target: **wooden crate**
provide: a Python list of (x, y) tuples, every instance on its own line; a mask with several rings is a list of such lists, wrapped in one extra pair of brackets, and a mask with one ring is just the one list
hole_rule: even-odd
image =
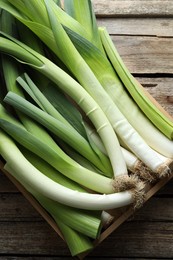
[[(63, 236), (54, 220), (52, 218), (37, 201), (18, 181), (5, 170), (3, 168), (3, 164), (4, 163), (0, 162), (0, 169), (7, 177), (17, 188), (23, 195), (39, 213), (47, 222), (62, 239), (64, 240)], [(112, 210), (111, 211), (111, 215), (115, 217), (114, 218), (113, 222), (104, 230), (100, 234), (99, 238), (94, 241), (93, 242), (94, 247), (98, 246), (104, 240), (113, 232), (124, 222), (129, 218), (132, 216), (134, 216), (135, 212), (133, 206), (127, 206), (125, 207), (120, 208)], [(145, 203), (156, 193), (170, 180), (171, 180), (173, 176), (173, 172), (170, 176), (166, 177), (154, 184), (146, 184), (145, 189)], [(83, 259), (91, 252), (87, 252), (79, 255), (78, 256), (79, 259)]]

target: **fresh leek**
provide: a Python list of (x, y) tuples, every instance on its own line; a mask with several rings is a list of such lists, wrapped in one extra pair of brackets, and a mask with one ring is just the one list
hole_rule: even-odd
[[(16, 179), (18, 176), (25, 182), (34, 189), (41, 193), (47, 197), (60, 203), (73, 207), (86, 209), (91, 210), (104, 210), (118, 207), (122, 207), (130, 204), (134, 202), (137, 207), (140, 206), (143, 201), (143, 196), (140, 196), (143, 194), (141, 184), (139, 183), (138, 191), (133, 194), (134, 190), (130, 191), (127, 191), (105, 195), (93, 194), (85, 193), (71, 190), (51, 180), (45, 176), (32, 165), (23, 155), (17, 147), (15, 143), (6, 135), (1, 131), (0, 134), (0, 150), (3, 157), (13, 169), (17, 174)], [(142, 191), (142, 193), (139, 197), (139, 195)]]
[(77, 103), (83, 110), (94, 125), (100, 136), (103, 142), (109, 156), (115, 175), (126, 174), (127, 172), (124, 160), (121, 151), (119, 147), (119, 143), (117, 139), (114, 131), (106, 116), (103, 111), (91, 96), (82, 88), (80, 84), (49, 60), (31, 49), (17, 40), (3, 33), (3, 35), (11, 39), (11, 40), (1, 36), (0, 43), (0, 50), (11, 55), (15, 57), (22, 62), (31, 66), (45, 75), (53, 81), (64, 91), (74, 99)]
[[(167, 165), (163, 165), (162, 161), (158, 158), (154, 151), (146, 144), (140, 136), (128, 122), (108, 95), (104, 90), (97, 79), (87, 65), (74, 46), (71, 42), (68, 36), (63, 28), (57, 19), (55, 11), (52, 6), (50, 1), (44, 1), (47, 12), (48, 19), (50, 24), (48, 26), (47, 19), (44, 25), (47, 29), (47, 33), (43, 35), (43, 29), (40, 28), (39, 33), (37, 27), (37, 33), (35, 30), (35, 26), (29, 26), (46, 44), (50, 46), (55, 53), (65, 64), (72, 72), (79, 81), (83, 86), (102, 108), (108, 118), (114, 129), (118, 135), (123, 140), (133, 153), (138, 157), (153, 171), (163, 174), (168, 171), (169, 173), (169, 169)], [(108, 152), (115, 174), (119, 175), (127, 173), (123, 159), (121, 151), (117, 143), (114, 159), (113, 161), (112, 154)], [(118, 159), (119, 163), (118, 166), (113, 163)], [(64, 40), (67, 43), (64, 46)], [(61, 37), (57, 36), (61, 33)], [(92, 109), (89, 113), (93, 112)], [(29, 8), (28, 11), (32, 11)], [(68, 45), (68, 51), (66, 50)], [(33, 18), (30, 17), (31, 21)], [(46, 14), (45, 17), (46, 20)]]
[[(26, 183), (22, 183), (22, 185), (26, 188), (24, 189), (30, 190), (30, 191), (35, 198), (49, 213), (55, 221), (57, 224), (69, 248), (72, 255), (73, 256), (89, 251), (93, 249), (93, 245), (90, 239), (85, 235), (75, 229), (72, 229), (72, 228), (68, 225), (72, 223), (76, 226), (75, 227), (75, 228), (79, 226), (75, 224), (75, 220), (73, 223), (73, 216), (72, 215), (69, 222), (68, 220), (66, 224), (63, 219), (61, 221), (59, 215), (61, 215), (61, 213), (59, 210), (59, 203), (58, 203), (43, 196), (43, 195), (32, 189), (32, 192), (31, 190)], [(4, 168), (16, 179), (16, 175), (13, 169), (6, 163), (5, 167)], [(92, 230), (96, 230), (96, 235), (99, 231), (99, 227), (97, 223), (94, 227), (92, 224)], [(88, 220), (85, 224), (85, 228), (88, 224), (89, 219)], [(68, 209), (65, 213), (69, 214)], [(79, 220), (80, 222), (82, 218), (80, 216)], [(54, 215), (51, 210), (52, 208), (54, 212)], [(21, 181), (19, 178), (16, 180)]]
[(16, 125), (3, 119), (0, 119), (0, 127), (6, 131), (10, 135), (18, 142), (26, 148), (39, 156), (46, 161), (56, 169), (69, 178), (79, 183), (92, 190), (102, 193), (113, 193), (116, 189), (116, 185), (112, 179), (108, 178), (94, 172), (88, 170), (77, 163), (68, 156), (57, 146), (56, 150), (52, 147), (45, 143), (22, 127)]

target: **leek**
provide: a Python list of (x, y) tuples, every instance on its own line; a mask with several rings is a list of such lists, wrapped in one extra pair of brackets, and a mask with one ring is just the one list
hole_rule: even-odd
[[(93, 248), (93, 244), (91, 243), (90, 239), (81, 233), (80, 233), (74, 229), (72, 229), (69, 225), (71, 222), (76, 223), (74, 222), (73, 221), (73, 217), (71, 217), (70, 222), (68, 221), (68, 225), (61, 220), (60, 219), (59, 215), (61, 215), (61, 213), (59, 210), (59, 204), (47, 198), (35, 191), (33, 189), (28, 188), (27, 184), (22, 183), (22, 184), (26, 189), (31, 191), (32, 190), (32, 194), (39, 202), (51, 215), (57, 224), (66, 241), (72, 255), (73, 256), (87, 251), (92, 249)], [(12, 168), (7, 163), (4, 168), (14, 177), (16, 177), (16, 174)], [(53, 205), (54, 210), (54, 214), (52, 214), (51, 210), (50, 210)], [(94, 229), (94, 230), (99, 228), (97, 224), (97, 228), (95, 224)], [(84, 224), (88, 226), (88, 222)], [(78, 220), (81, 221), (81, 218)], [(68, 210), (66, 213), (68, 214)], [(96, 231), (98, 234), (98, 230)], [(19, 182), (19, 177), (18, 180)], [(76, 229), (76, 224), (75, 227)], [(93, 230), (93, 225), (92, 228)]]
[[(153, 182), (158, 178), (157, 174), (153, 172), (142, 162), (133, 154), (129, 151), (121, 146), (122, 153), (124, 157), (128, 170), (132, 173), (136, 175), (142, 179), (146, 181)], [(101, 151), (106, 154), (106, 151), (101, 140), (93, 128), (86, 124), (85, 123), (85, 128), (87, 133), (89, 137), (95, 144), (99, 149)], [(166, 158), (163, 158), (161, 155), (157, 154), (167, 165), (171, 164), (171, 160), (170, 162), (166, 161), (170, 159)]]
[[(81, 37), (73, 32), (67, 28), (65, 28), (68, 34), (80, 53), (87, 62), (107, 92), (131, 124), (140, 134), (144, 139), (153, 149), (167, 157), (173, 158), (173, 149), (172, 142), (170, 141), (156, 128), (153, 125), (145, 116), (140, 110), (134, 102), (128, 95), (119, 79), (113, 71), (112, 69), (112, 65), (108, 63), (104, 56), (98, 51), (99, 46), (95, 47), (85, 41), (84, 40), (83, 36)], [(115, 56), (119, 57), (119, 56), (105, 28), (99, 28), (100, 35), (102, 39), (104, 47), (111, 61)], [(140, 88), (134, 79), (132, 84), (136, 84), (136, 87), (140, 89)], [(140, 124), (136, 124), (136, 118), (140, 119)], [(170, 116), (167, 114), (166, 116), (168, 120)], [(128, 112), (130, 108), (131, 113)], [(81, 40), (83, 45), (80, 44)], [(83, 46), (83, 51), (81, 50)], [(129, 77), (132, 78), (132, 76)], [(160, 142), (157, 141), (160, 140)]]
[(53, 216), (55, 216), (65, 224), (77, 231), (89, 237), (96, 239), (98, 236), (100, 231), (101, 225), (101, 212), (96, 211), (96, 212), (92, 211), (77, 209), (61, 204), (48, 198), (44, 196), (40, 193), (36, 191), (26, 183), (25, 183), (23, 179), (20, 179), (20, 176), (13, 171), (7, 163), (4, 167), (13, 177), (17, 176), (17, 180), (38, 200), (43, 207), (44, 208)]
[(24, 146), (24, 147), (33, 152), (39, 156), (46, 161), (56, 169), (69, 178), (79, 183), (92, 190), (102, 193), (113, 193), (116, 189), (116, 180), (113, 181), (112, 179), (103, 176), (94, 172), (89, 171), (80, 165), (69, 157), (57, 146), (56, 150), (52, 147), (45, 143), (22, 127), (16, 125), (3, 119), (0, 119), (0, 127), (3, 129), (18, 142)]
[(62, 232), (66, 242), (68, 246), (72, 256), (74, 256), (91, 251), (93, 249), (93, 245), (91, 241), (86, 237), (72, 229), (67, 225), (66, 225), (55, 216), (53, 216), (61, 232)]
[(66, 188), (59, 184), (54, 182), (44, 175), (39, 171), (25, 158), (17, 147), (15, 143), (6, 135), (1, 131), (0, 134), (0, 150), (1, 154), (6, 161), (15, 172), (16, 174), (16, 178), (19, 176), (26, 183), (31, 187), (36, 190), (40, 193), (49, 198), (63, 204), (68, 205), (72, 207), (81, 208), (91, 210), (105, 210), (113, 208), (122, 207), (134, 203), (137, 208), (143, 203), (142, 188), (140, 182), (138, 188), (133, 194), (134, 190), (127, 191), (105, 195), (93, 194), (85, 193), (76, 191)]
[[(112, 85), (106, 87), (106, 90), (111, 97), (118, 106), (122, 112), (133, 126), (153, 149), (167, 157), (173, 158), (173, 147), (172, 142), (156, 128), (152, 123), (139, 108), (135, 103), (132, 98), (130, 98), (120, 81), (118, 82), (117, 80), (116, 84), (110, 84)], [(105, 28), (99, 28), (100, 32), (100, 36), (101, 34), (104, 46), (108, 54), (111, 58), (109, 59), (114, 59), (115, 53), (115, 48)], [(136, 124), (136, 119), (137, 117), (140, 122), (140, 124)], [(166, 123), (164, 126), (166, 131)], [(131, 111), (131, 113), (129, 113), (129, 108)], [(124, 107), (123, 104), (127, 104)], [(160, 115), (161, 117), (161, 113), (159, 113)]]
[[(157, 156), (155, 152), (146, 144), (140, 136), (128, 122), (118, 108), (104, 90), (97, 79), (92, 72), (80, 55), (68, 37), (61, 25), (57, 21), (55, 17), (54, 13), (51, 7), (46, 0), (45, 1), (47, 10), (50, 21), (50, 26), (52, 30), (57, 47), (55, 51), (58, 56), (65, 64), (74, 74), (79, 81), (83, 86), (102, 108), (112, 125), (116, 132), (120, 137), (127, 145), (131, 150), (138, 157), (152, 170), (162, 174), (170, 171), (168, 166), (163, 164), (161, 160)], [(62, 39), (67, 43), (64, 46)], [(121, 170), (116, 174), (121, 174), (122, 170)], [(57, 35), (60, 33), (61, 34), (61, 38)], [(121, 154), (120, 148), (118, 153)], [(152, 157), (152, 163), (150, 162)], [(68, 47), (68, 53), (67, 50), (67, 45)]]
[(86, 0), (84, 1), (78, 0), (74, 0), (68, 1), (70, 0), (64, 0), (64, 9), (66, 13), (67, 13), (82, 25), (86, 30), (89, 36), (89, 40), (95, 45), (102, 51), (104, 52), (100, 37), (97, 27), (96, 19), (92, 5), (91, 1)]
[[(100, 82), (114, 102), (132, 125), (138, 130), (142, 137), (144, 136), (146, 142), (148, 141), (149, 145), (155, 150), (163, 154), (167, 157), (173, 157), (173, 147), (171, 142), (152, 126), (150, 122), (146, 119), (137, 107), (130, 98), (123, 88), (111, 66), (105, 58), (98, 49), (88, 42), (83, 38), (75, 34), (69, 30), (67, 30), (68, 34), (82, 56), (86, 61), (96, 75)], [(153, 152), (149, 149), (145, 154), (139, 154), (138, 146), (134, 147), (132, 143), (130, 146), (128, 141), (124, 139), (124, 136), (120, 135), (121, 142), (125, 143), (127, 147), (133, 151), (152, 171), (157, 171), (157, 167), (154, 166), (150, 160), (150, 158), (144, 158), (146, 153), (147, 157), (148, 155), (149, 151), (157, 161), (157, 153)], [(142, 128), (140, 124), (136, 124), (136, 117), (140, 118), (142, 122)], [(128, 110), (132, 110), (134, 115), (131, 115)], [(149, 128), (153, 133), (153, 135), (149, 134)], [(161, 143), (158, 142), (158, 138), (161, 139)], [(143, 131), (145, 126), (146, 131)], [(134, 145), (136, 140), (133, 140)], [(141, 148), (141, 152), (143, 151)], [(146, 144), (145, 147), (146, 150)]]
[(101, 227), (101, 212), (99, 211), (91, 211), (80, 209), (73, 208), (59, 203), (44, 196), (40, 193), (36, 191), (21, 179), (15, 171), (13, 171), (7, 163), (4, 167), (13, 177), (17, 176), (17, 180), (30, 192), (51, 215), (56, 217), (65, 224), (77, 231), (87, 236), (95, 239), (98, 237)]
[[(48, 18), (46, 13), (46, 9), (44, 3), (44, 1), (36, 0), (30, 0), (30, 2), (28, 5), (28, 1), (21, 0), (16, 2), (16, 1), (7, 0), (9, 1), (4, 0), (0, 0), (0, 7), (10, 13), (19, 20), (23, 23), (29, 27), (35, 24), (35, 28), (37, 32), (37, 25), (39, 26), (38, 20), (46, 21), (44, 22), (47, 24), (49, 23)], [(79, 22), (78, 22), (65, 12), (52, 0), (50, 0), (49, 3), (52, 9), (53, 9), (61, 23), (72, 30), (77, 32), (84, 36), (88, 39), (90, 39), (90, 37), (85, 29), (81, 26)], [(39, 12), (40, 16), (39, 18), (35, 17), (37, 22), (35, 23), (32, 22), (32, 19), (34, 19), (33, 12), (33, 4), (35, 8), (34, 12)], [(40, 12), (40, 7), (42, 11), (42, 13), (41, 14)]]
[[(110, 163), (107, 157), (103, 154), (99, 152), (95, 153), (85, 138), (82, 137), (68, 122), (53, 106), (31, 80), (26, 74), (25, 76), (27, 81), (29, 81), (29, 86), (20, 76), (17, 80), (23, 87), (27, 92), (46, 113), (42, 111), (27, 101), (19, 97), (18, 96), (19, 100), (15, 103), (15, 107), (30, 116), (37, 121), (42, 124), (46, 127), (56, 135), (58, 135), (61, 139), (65, 141), (81, 154), (94, 164), (98, 168), (105, 173), (106, 176), (111, 176), (112, 170)], [(67, 101), (66, 104), (67, 106)]]
[[(20, 150), (27, 160), (41, 172), (48, 177), (58, 183), (68, 188), (82, 192), (86, 192), (87, 191), (83, 187), (72, 181), (60, 173), (43, 160), (39, 157), (37, 156), (33, 153), (21, 146), (20, 149)], [(113, 216), (112, 216), (108, 213), (104, 211), (102, 211), (101, 218), (101, 220), (103, 227), (108, 226), (108, 224), (110, 224), (113, 219)], [(89, 164), (91, 168), (91, 164), (87, 163)], [(69, 149), (70, 151), (72, 150), (70, 149)]]
[[(134, 207), (140, 207), (144, 199), (144, 184), (139, 179), (128, 174), (127, 169), (136, 173), (136, 165), (140, 162), (137, 156), (145, 163), (157, 172), (161, 172), (162, 175), (170, 172), (166, 158), (158, 154), (148, 147), (139, 135), (133, 129), (105, 90), (100, 71), (96, 73), (94, 67), (101, 64), (102, 59), (90, 66), (90, 61), (94, 60), (94, 56), (84, 55), (85, 43), (89, 44), (103, 59), (107, 60), (98, 30), (92, 6), (90, 1), (73, 0), (69, 5), (65, 4), (71, 17), (61, 9), (61, 2), (52, 0), (30, 0), (8, 1), (0, 0), (0, 7), (6, 10), (36, 34), (54, 53), (47, 49), (44, 54), (41, 41), (41, 48), (34, 43), (34, 47), (37, 51), (14, 38), (18, 36), (11, 31), (13, 20), (11, 16), (9, 28), (5, 26), (8, 17), (7, 12), (2, 21), (2, 30), (0, 40), (0, 50), (3, 54), (2, 63), (4, 77), (8, 92), (4, 100), (14, 107), (21, 123), (8, 114), (1, 104), (0, 107), (0, 153), (7, 163), (5, 167), (39, 202), (45, 208), (58, 224), (66, 240), (73, 255), (91, 249), (92, 245), (86, 236), (96, 239), (99, 235), (101, 224), (100, 218), (105, 222), (110, 218), (109, 214), (103, 211), (101, 216), (101, 211), (134, 204)], [(49, 85), (55, 85), (63, 92), (62, 96), (70, 109), (74, 101), (84, 114), (83, 118), (80, 113), (72, 112), (72, 118), (68, 119), (67, 113), (64, 108), (57, 110), (43, 94), (48, 91)], [(38, 76), (37, 84), (43, 84), (45, 78), (45, 85), (38, 88), (26, 73), (23, 78), (19, 77), (18, 62), (31, 67), (29, 74)], [(97, 137), (103, 148), (103, 153), (87, 132), (87, 126), (86, 115), (98, 134)], [(32, 99), (31, 103), (25, 99), (22, 91), (16, 83), (16, 79)], [(134, 152), (136, 156), (120, 147), (118, 140)], [(153, 162), (152, 167), (147, 157), (142, 154), (147, 151)], [(14, 64), (4, 53), (16, 59)], [(65, 98), (64, 93), (72, 99), (72, 104)], [(19, 24), (19, 38), (22, 34), (21, 24)], [(28, 44), (29, 35), (26, 31), (27, 37), (23, 40)], [(84, 10), (87, 18), (85, 23), (83, 18)], [(139, 152), (138, 145), (146, 149)], [(75, 123), (70, 122), (76, 116)], [(81, 40), (77, 45), (77, 39)], [(52, 132), (53, 139), (49, 133)], [(112, 178), (112, 168), (114, 176)], [(133, 144), (137, 138), (137, 142)]]
[(2, 33), (12, 40), (1, 37), (0, 42), (0, 50), (6, 53), (15, 57), (22, 62), (31, 66), (45, 75), (53, 81), (64, 91), (74, 99), (77, 103), (83, 110), (96, 128), (103, 142), (106, 149), (115, 173), (116, 174), (122, 174), (127, 173), (125, 163), (120, 150), (118, 141), (114, 132), (107, 118), (101, 109), (90, 95), (72, 78), (49, 60), (15, 39)]
[[(106, 57), (98, 49), (85, 39), (81, 37), (67, 28), (65, 29), (73, 43), (82, 56), (88, 64), (92, 69), (95, 74), (102, 85), (118, 107), (132, 125), (140, 134), (144, 139), (153, 149), (167, 157), (173, 157), (173, 149), (172, 142), (168, 140), (165, 136), (154, 127), (141, 112), (137, 106), (125, 91), (123, 86), (116, 75), (112, 68), (112, 65), (108, 61)], [(104, 46), (107, 50), (112, 47), (112, 52), (114, 52), (114, 47), (109, 37), (108, 34), (102, 32), (105, 30), (99, 28), (101, 32), (105, 35), (106, 40), (103, 42), (108, 46)], [(136, 125), (136, 117), (138, 117), (141, 123)], [(69, 5), (74, 5), (73, 0)], [(129, 109), (134, 114), (129, 113)], [(162, 141), (158, 143), (158, 139)], [(121, 143), (125, 143), (121, 139)], [(145, 126), (145, 131), (143, 130)]]
[[(78, 50), (82, 56), (88, 64), (106, 91), (130, 123), (137, 131), (143, 138), (148, 144), (151, 147), (158, 152), (169, 158), (173, 158), (173, 149), (172, 142), (157, 129), (145, 116), (130, 97), (119, 80), (112, 68), (111, 64), (109, 64), (107, 59), (102, 55), (98, 49), (84, 39), (68, 30), (68, 34)], [(140, 124), (136, 124), (136, 117), (140, 122)], [(130, 109), (131, 113), (128, 113)]]
[(130, 73), (125, 65), (122, 60), (105, 29), (100, 29), (100, 33), (103, 44), (106, 49), (107, 54), (117, 73), (120, 78), (129, 92), (140, 108), (145, 114), (152, 122), (152, 123), (158, 127), (160, 131), (164, 133), (168, 138), (173, 139), (173, 121), (171, 117), (167, 114), (165, 113), (161, 107), (145, 90)]
[[(11, 90), (23, 97), (23, 94), (16, 84), (16, 78), (19, 74), (17, 64), (15, 64), (13, 60), (12, 60), (8, 57), (3, 57), (2, 62), (3, 66), (4, 76), (7, 88), (9, 91)], [(96, 155), (85, 141), (83, 142), (83, 139), (78, 135), (78, 142), (80, 140), (82, 145), (82, 142), (83, 144), (82, 151), (83, 153), (85, 147), (87, 146), (88, 147), (86, 152), (84, 153), (88, 156), (90, 154), (91, 161), (95, 161), (95, 162), (99, 168), (106, 172), (111, 172), (110, 162), (99, 153), (96, 154), (100, 156), (102, 161), (99, 160), (98, 159)], [(42, 137), (43, 140), (45, 133), (45, 131), (39, 127), (32, 121), (28, 118), (24, 117), (22, 113), (19, 113), (17, 110), (19, 117), (26, 127), (29, 130), (33, 133), (37, 134), (37, 137)], [(7, 13), (3, 12), (1, 27), (7, 32), (13, 33), (12, 32), (12, 24), (14, 23), (14, 19)], [(43, 95), (41, 97), (42, 103), (47, 110), (52, 114), (63, 122), (67, 124), (68, 124), (66, 120), (54, 109), (48, 101), (46, 103), (46, 100)], [(108, 167), (107, 170), (104, 170), (104, 167), (100, 167), (102, 166), (102, 162), (106, 163)], [(37, 44), (37, 50), (41, 46)], [(29, 79), (26, 74), (26, 78), (29, 82)], [(80, 148), (81, 146), (80, 145), (76, 146), (76, 147)], [(71, 105), (70, 109), (72, 110), (73, 107)], [(48, 140), (48, 136), (46, 133), (46, 137)], [(33, 86), (33, 83), (29, 85)], [(72, 128), (71, 130), (73, 132), (74, 132)], [(68, 135), (70, 133), (70, 129), (69, 131)], [(67, 103), (66, 101), (66, 105), (67, 107)], [(85, 142), (86, 145), (84, 145)], [(74, 113), (74, 108), (73, 111)]]
[[(108, 152), (109, 157), (112, 164), (112, 166), (116, 175), (125, 174), (127, 174), (127, 170), (125, 164), (121, 151), (119, 148), (119, 143), (114, 132), (114, 138), (111, 140), (114, 140), (114, 145), (111, 141), (109, 145), (107, 140), (104, 144)], [(51, 45), (51, 49), (56, 52), (57, 48), (56, 43), (56, 41), (54, 41), (54, 36), (49, 28), (38, 23), (36, 25), (34, 22), (34, 28), (32, 27), (32, 23), (29, 22), (29, 19), (27, 22), (23, 20), (18, 16), (14, 16), (18, 19), (25, 24), (26, 24), (28, 21), (32, 28), (29, 27), (30, 29), (34, 29), (34, 33), (39, 34), (38, 36), (49, 46)], [(103, 135), (103, 132), (106, 132), (106, 127), (107, 129), (108, 121), (105, 125), (105, 123), (100, 125), (100, 127), (96, 127), (103, 139), (108, 139), (108, 135), (109, 136), (113, 135), (113, 132), (111, 129), (112, 133), (112, 134), (111, 134), (107, 132), (106, 135)], [(56, 22), (56, 28), (59, 24), (58, 28), (59, 27), (61, 33), (64, 31), (54, 15), (51, 18), (53, 23)], [(93, 84), (91, 80), (88, 82), (89, 77), (88, 79), (87, 73), (83, 73), (83, 77), (81, 73), (77, 73), (86, 80), (86, 84), (91, 84), (91, 87)], [(52, 4), (52, 1), (49, 1), (49, 3), (47, 7), (50, 13), (55, 12), (57, 16), (57, 14)], [(85, 113), (87, 114), (88, 112), (88, 116), (92, 117), (96, 112), (97, 108), (95, 107)], [(50, 77), (51, 80), (54, 81), (54, 78), (57, 73), (58, 72), (53, 72), (53, 67), (50, 71), (51, 73), (52, 71), (51, 75), (46, 74), (47, 77)], [(78, 97), (77, 103), (78, 103), (80, 107), (84, 101), (84, 95), (80, 98)], [(27, 56), (25, 61), (26, 62), (30, 63), (29, 62), (28, 58)], [(8, 10), (8, 8), (4, 7), (3, 2), (2, 4), (2, 8), (4, 8)], [(28, 17), (31, 19), (32, 18), (33, 18), (31, 13)], [(39, 64), (36, 62), (35, 66), (38, 68)], [(30, 12), (30, 9), (26, 10), (23, 11), (26, 12)], [(42, 67), (42, 74), (45, 67), (46, 66)], [(79, 58), (78, 63), (79, 64), (80, 63), (80, 59)], [(71, 65), (75, 68), (77, 66)], [(66, 77), (66, 84), (67, 82), (67, 75)], [(68, 53), (69, 51), (69, 45), (68, 47)], [(120, 163), (116, 163), (117, 160)], [(106, 119), (104, 114), (104, 116), (105, 121)], [(46, 14), (45, 16), (44, 14), (45, 18), (46, 20)], [(47, 25), (47, 22), (44, 24)], [(63, 56), (66, 58), (66, 55)], [(9, 11), (11, 12), (11, 8)], [(20, 59), (20, 55), (18, 58)], [(56, 82), (57, 84), (57, 80), (56, 78)], [(71, 88), (72, 90), (72, 86), (71, 84)], [(41, 28), (37, 28), (40, 27), (41, 25)], [(65, 54), (64, 51), (62, 52)], [(62, 39), (62, 34), (61, 37)], [(76, 56), (75, 59), (76, 61)], [(60, 88), (60, 83), (59, 86)]]

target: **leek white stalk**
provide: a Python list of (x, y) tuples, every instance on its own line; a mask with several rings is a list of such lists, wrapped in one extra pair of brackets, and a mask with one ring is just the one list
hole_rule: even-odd
[[(121, 146), (122, 152), (123, 154), (128, 168), (130, 172), (134, 174), (143, 180), (149, 182), (153, 182), (161, 176), (156, 173), (152, 172), (143, 162), (139, 160), (136, 156), (126, 149), (122, 147)], [(159, 177), (156, 177), (157, 176)]]
[(143, 198), (141, 195), (140, 198), (132, 193), (134, 191), (127, 191), (106, 195), (91, 194), (78, 192), (64, 187), (56, 183), (45, 176), (40, 172), (31, 164), (25, 158), (12, 140), (6, 135), (2, 132), (0, 132), (0, 152), (3, 157), (11, 168), (13, 168), (17, 175), (19, 175), (21, 179), (34, 189), (41, 193), (45, 196), (66, 205), (73, 207), (94, 210), (105, 210), (125, 206), (134, 203), (135, 197), (137, 200), (137, 206), (143, 202)]
[(91, 211), (79, 209), (73, 208), (75, 207), (70, 207), (63, 204), (57, 202), (46, 197), (40, 193), (23, 180), (18, 173), (15, 172), (7, 162), (4, 167), (4, 169), (14, 177), (17, 176), (16, 180), (28, 191), (36, 198), (39, 202), (51, 215), (55, 216), (59, 219), (65, 224), (77, 231), (87, 236), (95, 239), (97, 238), (100, 231), (101, 225), (101, 211)]
[(32, 152), (22, 146), (19, 146), (19, 149), (25, 158), (36, 168), (42, 173), (49, 178), (58, 183), (70, 189), (75, 190), (82, 192), (86, 192), (86, 189), (82, 186), (63, 175), (53, 167), (44, 160)]
[[(150, 170), (149, 168), (145, 166), (145, 164), (141, 161), (132, 153), (126, 149), (121, 146), (122, 153), (124, 157), (128, 170), (139, 177), (146, 181), (154, 182), (157, 178), (160, 176)], [(91, 127), (86, 123), (85, 124), (85, 128), (87, 133), (89, 137), (96, 145), (102, 152), (106, 154), (106, 151), (101, 140), (93, 128)], [(169, 159), (163, 157), (159, 155), (161, 154), (157, 154), (160, 158), (162, 160), (166, 163), (165, 164), (169, 165), (170, 163)]]
[[(165, 177), (169, 172), (164, 173), (164, 171), (162, 174), (158, 174), (152, 171), (141, 161), (132, 153), (128, 150), (124, 148), (121, 146), (122, 151), (128, 170), (142, 179), (146, 181), (153, 182), (159, 179), (160, 178)], [(106, 154), (106, 152), (100, 138), (99, 137), (96, 133), (95, 130), (90, 127), (86, 124), (85, 123), (85, 127), (88, 134), (93, 141), (99, 148), (102, 152)], [(157, 156), (162, 160), (165, 165), (169, 165), (170, 170), (171, 170), (173, 166), (172, 159), (166, 157), (158, 153), (157, 152)]]

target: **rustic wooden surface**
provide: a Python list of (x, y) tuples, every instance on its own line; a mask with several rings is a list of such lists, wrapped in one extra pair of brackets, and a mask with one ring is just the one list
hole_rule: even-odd
[[(93, 0), (99, 26), (106, 26), (113, 39), (116, 46), (130, 70), (157, 100), (166, 108), (169, 113), (173, 115), (173, 0), (162, 1), (150, 0), (143, 1), (127, 0), (122, 1), (112, 0)], [(173, 259), (173, 179), (159, 192), (140, 210), (129, 220), (120, 227), (108, 238), (89, 255), (86, 259), (148, 259)], [(0, 173), (0, 259), (4, 260), (7, 259), (58, 259), (71, 259), (70, 254), (65, 244), (52, 229), (32, 207), (3, 174)]]

